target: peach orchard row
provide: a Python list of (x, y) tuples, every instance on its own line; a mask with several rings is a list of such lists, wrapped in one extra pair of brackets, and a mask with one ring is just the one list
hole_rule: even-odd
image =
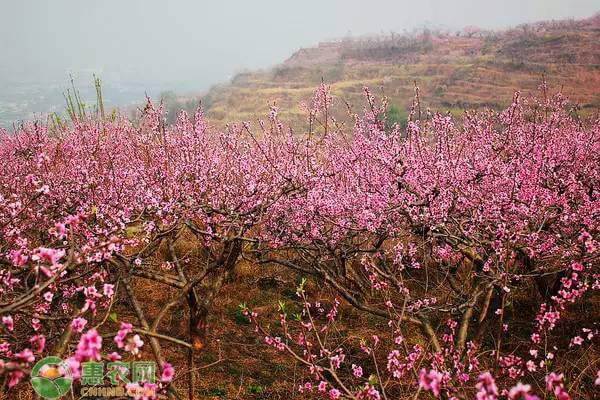
[[(336, 104), (327, 85), (321, 85), (306, 108), (307, 130), (294, 132), (279, 119), (275, 106), (255, 130), (247, 122), (219, 131), (210, 127), (199, 110), (192, 118), (182, 113), (173, 126), (165, 126), (162, 109), (149, 103), (139, 121), (85, 118), (68, 127), (29, 122), (10, 132), (0, 132), (0, 372), (7, 390), (18, 390), (35, 362), (48, 354), (65, 358), (78, 378), (83, 361), (126, 359), (148, 344), (161, 370), (157, 388), (172, 397), (183, 396), (171, 382), (174, 367), (164, 358), (163, 346), (183, 346), (191, 353), (190, 364), (173, 366), (184, 374), (207, 341), (206, 319), (212, 303), (242, 258), (313, 279), (338, 294), (334, 302), (309, 298), (302, 282), (297, 289), (299, 311), (293, 314), (280, 304), (280, 321), (265, 321), (246, 305), (241, 307), (266, 345), (289, 354), (290, 360), (306, 367), (306, 380), (297, 390), (326, 398), (379, 399), (410, 397), (501, 399), (576, 398), (598, 393), (599, 266), (600, 202), (600, 121), (580, 121), (560, 95), (525, 100), (516, 93), (513, 104), (503, 112), (468, 112), (461, 120), (424, 110), (415, 102), (405, 131), (387, 125), (384, 99), (378, 102), (366, 88), (364, 109), (340, 122), (332, 117)], [(342, 302), (384, 322), (385, 330), (356, 342), (338, 341), (335, 331)], [(179, 293), (156, 315), (148, 315), (133, 285), (139, 278), (170, 287)], [(181, 305), (188, 307), (190, 332), (174, 333), (164, 329), (164, 316)], [(108, 335), (114, 301), (120, 295), (135, 318), (121, 323), (119, 332)], [(173, 245), (185, 235), (192, 236), (203, 260), (178, 255)]]

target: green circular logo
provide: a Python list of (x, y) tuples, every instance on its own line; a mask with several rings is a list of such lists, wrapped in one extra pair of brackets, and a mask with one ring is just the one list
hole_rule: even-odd
[(57, 399), (67, 393), (71, 387), (73, 382), (72, 372), (68, 364), (58, 357), (46, 357), (37, 362), (31, 372), (31, 383), (36, 393), (42, 397), (50, 400)]

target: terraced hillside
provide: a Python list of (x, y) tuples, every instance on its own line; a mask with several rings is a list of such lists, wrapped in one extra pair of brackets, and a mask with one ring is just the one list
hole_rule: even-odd
[(524, 25), (502, 32), (482, 31), (472, 27), (456, 33), (426, 31), (413, 35), (392, 35), (322, 43), (313, 48), (301, 49), (280, 65), (270, 70), (238, 74), (230, 83), (213, 87), (205, 97), (203, 103), (211, 120), (218, 124), (244, 120), (252, 120), (265, 115), (271, 104), (276, 104), (287, 119), (300, 120), (302, 114), (298, 106), (322, 80), (331, 84), (336, 95), (354, 107), (362, 104), (363, 86), (368, 86), (376, 93), (386, 93), (399, 120), (404, 116), (414, 97), (414, 81), (420, 87), (423, 103), (439, 111), (459, 112), (465, 109), (487, 107), (499, 109), (508, 105), (515, 90), (530, 92), (537, 91), (544, 76), (552, 89), (561, 89), (572, 100), (580, 104), (582, 114), (594, 114), (600, 107), (600, 14), (584, 20), (555, 21)]

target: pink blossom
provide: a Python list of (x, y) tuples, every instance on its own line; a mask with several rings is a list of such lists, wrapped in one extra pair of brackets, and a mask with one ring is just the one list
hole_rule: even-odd
[(32, 362), (36, 359), (35, 358), (32, 351), (29, 349), (25, 349), (20, 352), (16, 353), (14, 356), (15, 359), (20, 361), (23, 362)]
[(2, 318), (2, 322), (10, 332), (14, 330), (14, 324), (12, 316), (8, 315), (9, 316), (3, 316)]
[(39, 260), (47, 263), (52, 266), (56, 266), (61, 258), (65, 256), (65, 251), (61, 249), (54, 249), (41, 247), (36, 250), (34, 257)]
[(117, 345), (120, 349), (124, 347), (125, 347), (125, 341), (127, 334), (133, 332), (133, 325), (125, 322), (121, 322), (119, 331), (118, 331), (116, 337), (115, 335), (114, 340)]
[(441, 387), (443, 375), (439, 372), (431, 369), (428, 373), (425, 369), (421, 369), (419, 376), (419, 387), (425, 390), (430, 390), (435, 397), (439, 397), (441, 391)]
[(43, 296), (46, 301), (51, 303), (54, 295), (52, 292), (48, 291), (49, 292), (45, 292)]
[(41, 321), (37, 318), (32, 318), (31, 323), (31, 327), (32, 325), (33, 330), (37, 332), (38, 331), (41, 329)]
[(479, 391), (476, 394), (476, 400), (496, 400), (499, 394), (495, 381), (491, 374), (489, 372), (485, 372), (479, 376), (478, 381), (475, 388)]
[(56, 223), (54, 226), (54, 230), (53, 230), (56, 236), (61, 239), (65, 237), (67, 232), (65, 224), (61, 223)]
[(540, 400), (537, 396), (530, 394), (531, 386), (523, 384), (519, 381), (516, 385), (509, 390), (508, 397), (511, 400)]
[(87, 319), (80, 317), (76, 317), (78, 318), (73, 319), (71, 323), (72, 329), (76, 332), (81, 333), (85, 327), (87, 323)]
[(373, 347), (377, 347), (377, 344), (378, 346), (380, 340), (379, 337), (380, 336), (374, 335), (372, 336), (373, 342)]
[(546, 377), (546, 390), (554, 394), (558, 400), (570, 400), (571, 398), (565, 389), (563, 384), (563, 380), (564, 374), (557, 374), (553, 372)]
[(140, 349), (143, 345), (144, 343), (141, 339), (139, 335), (136, 334), (131, 338), (129, 340), (125, 345), (125, 350), (130, 352), (135, 355), (139, 353)]
[(86, 360), (84, 359), (78, 360), (77, 358), (78, 354), (75, 355), (75, 356), (67, 358), (65, 361), (67, 363), (73, 374), (73, 378), (76, 379), (80, 379), (81, 375), (81, 362)]
[(352, 368), (353, 374), (355, 377), (360, 378), (363, 376), (363, 372), (362, 367), (358, 366), (354, 364), (352, 364)]
[(42, 353), (45, 347), (46, 341), (46, 339), (45, 335), (34, 335), (36, 336), (32, 336), (29, 340), (31, 344), (36, 346), (34, 350), (38, 353)]
[(112, 297), (114, 293), (114, 285), (110, 284), (104, 284), (103, 289), (103, 294), (108, 297)]
[(161, 377), (161, 381), (166, 382), (170, 382), (173, 378), (175, 370), (174, 369), (171, 364), (167, 363), (165, 363), (164, 365), (163, 363), (163, 368)]
[(29, 257), (23, 254), (24, 253), (20, 250), (13, 250), (15, 251), (11, 251), (10, 255), (12, 263), (17, 267), (21, 267), (25, 265), (27, 262)]
[(579, 336), (575, 336), (577, 337), (572, 338), (570, 342), (570, 347), (576, 346), (580, 346), (583, 342), (585, 340)]
[(10, 373), (9, 376), (8, 387), (11, 388), (19, 383), (22, 378), (25, 374), (21, 371), (17, 370)]
[(78, 361), (87, 360), (95, 360), (99, 361), (101, 357), (100, 351), (102, 347), (102, 338), (95, 329), (92, 329), (87, 332), (81, 336), (79, 343), (76, 350), (75, 357)]

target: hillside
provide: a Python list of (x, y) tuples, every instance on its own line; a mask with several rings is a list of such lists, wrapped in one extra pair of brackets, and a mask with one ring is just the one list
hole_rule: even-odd
[(301, 49), (281, 64), (270, 70), (238, 74), (228, 84), (214, 86), (202, 101), (211, 120), (217, 124), (243, 120), (252, 120), (264, 116), (270, 104), (276, 104), (281, 110), (280, 114), (295, 121), (303, 117), (297, 104), (309, 97), (315, 86), (323, 80), (332, 85), (333, 93), (355, 107), (362, 105), (362, 87), (367, 85), (376, 93), (387, 95), (400, 118), (405, 114), (413, 99), (415, 81), (420, 88), (423, 102), (435, 110), (457, 112), (467, 109), (487, 107), (501, 109), (509, 104), (515, 90), (535, 92), (544, 76), (553, 90), (562, 89), (564, 94), (581, 105), (581, 113), (588, 115), (595, 113), (600, 106), (600, 14), (587, 19), (543, 22), (524, 25), (505, 31), (484, 31), (471, 27), (455, 33), (426, 31), (412, 35), (392, 35), (326, 42), (315, 47)]

